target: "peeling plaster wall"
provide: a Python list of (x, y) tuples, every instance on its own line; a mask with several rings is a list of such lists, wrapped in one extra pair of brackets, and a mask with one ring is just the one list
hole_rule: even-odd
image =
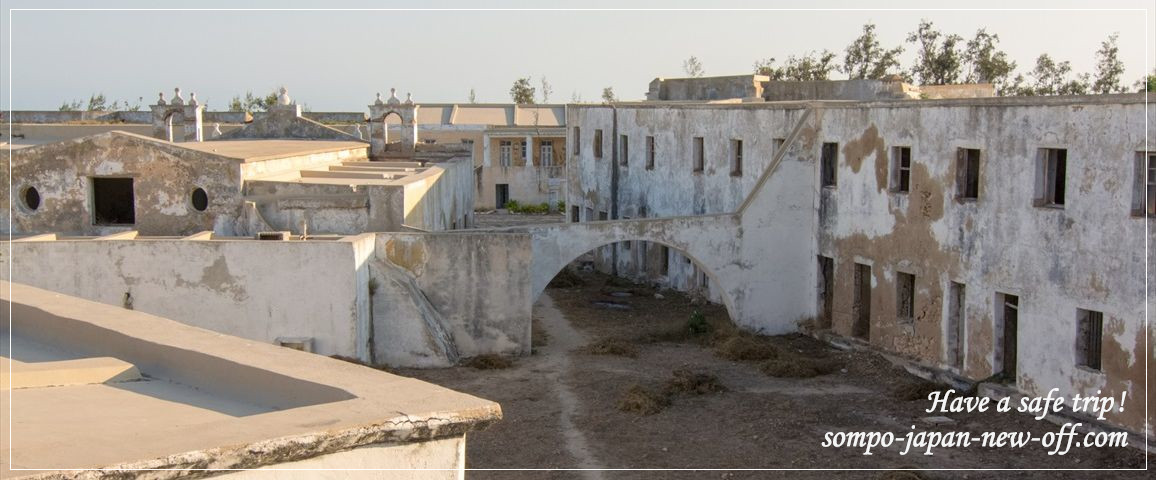
[(556, 178), (550, 178), (547, 171), (539, 167), (528, 166), (514, 167), (504, 167), (496, 166), (481, 168), (481, 182), (477, 184), (475, 209), (496, 209), (496, 185), (501, 184), (508, 185), (510, 200), (514, 200), (523, 205), (547, 203), (551, 200), (550, 192), (552, 188), (556, 193), (555, 202), (565, 200), (565, 180), (563, 171), (559, 171)]
[[(189, 241), (174, 240), (65, 240), (11, 243), (13, 258), (8, 258), (4, 247), (4, 279), (116, 306), (125, 306), (125, 294), (130, 294), (133, 309), (223, 333), (270, 343), (279, 337), (312, 337), (317, 354), (358, 355), (357, 330), (361, 313), (356, 258), (349, 242), (316, 242), (233, 240)], [(14, 275), (7, 279), (9, 261)], [(49, 264), (68, 268), (43, 268)]]
[(427, 170), (406, 178), (404, 185), (404, 225), (430, 231), (436, 231), (465, 228), (472, 223), (475, 188), (472, 161), (466, 157), (458, 157), (448, 161), (431, 164)]
[[(1153, 366), (1153, 341), (1145, 352), (1144, 302), (1144, 238), (1153, 238), (1154, 229), (1130, 214), (1138, 152), (1156, 143), (1156, 137), (1144, 138), (1145, 112), (1141, 97), (1134, 95), (1038, 99), (1007, 98), (843, 104), (827, 103), (794, 144), (778, 169), (806, 169), (802, 182), (814, 193), (814, 204), (804, 208), (816, 219), (810, 247), (795, 249), (801, 258), (792, 269), (777, 268), (775, 276), (747, 281), (785, 280), (792, 285), (752, 285), (747, 294), (764, 295), (781, 288), (791, 289), (818, 307), (817, 253), (835, 258), (832, 330), (840, 335), (851, 335), (854, 263), (871, 265), (871, 345), (929, 365), (948, 369), (946, 292), (951, 281), (966, 285), (963, 375), (978, 381), (999, 370), (999, 335), (994, 314), (997, 291), (1019, 296), (1018, 389), (1041, 395), (1056, 386), (1062, 395), (1128, 392), (1130, 402), (1144, 398), (1145, 365)], [(584, 221), (589, 219), (586, 209), (610, 211), (615, 192), (619, 217), (637, 215), (644, 205), (649, 217), (730, 212), (742, 201), (773, 152), (773, 138), (785, 138), (800, 110), (788, 104), (618, 106), (618, 133), (630, 135), (630, 162), (619, 170), (616, 193), (612, 185), (613, 121), (609, 107), (571, 107), (568, 125), (581, 127), (581, 149), (569, 172), (569, 204), (582, 207)], [(1066, 202), (1061, 209), (1033, 206), (1042, 147), (1067, 149)], [(1077, 308), (1104, 312), (1103, 368), (1098, 372), (1076, 365)], [(957, 149), (981, 149), (979, 201), (955, 201)], [(760, 194), (779, 195), (779, 200), (755, 202), (745, 216), (782, 215), (799, 207), (793, 195), (784, 195), (799, 186), (779, 181), (778, 171)], [(759, 264), (781, 244), (743, 219), (742, 255), (735, 262)], [(891, 148), (912, 147), (911, 192), (890, 192)], [(914, 318), (910, 323), (898, 320), (896, 282), (898, 272), (915, 275)], [(838, 142), (837, 185), (831, 189), (818, 186), (822, 143)], [(1110, 416), (1109, 422), (1140, 432), (1156, 422), (1135, 406)], [(744, 140), (744, 177), (730, 178), (725, 150), (735, 137)], [(705, 170), (692, 173), (691, 137), (705, 137)], [(655, 170), (644, 170), (645, 135), (655, 135), (658, 147)], [(741, 299), (735, 299), (743, 324), (764, 313)], [(593, 159), (592, 141), (594, 129), (603, 128), (603, 159)], [(1149, 112), (1146, 121), (1156, 124), (1156, 114)], [(666, 280), (677, 285), (678, 273)]]
[[(100, 235), (128, 229), (138, 230), (145, 235), (185, 235), (213, 229), (216, 218), (237, 218), (241, 204), (241, 175), (239, 161), (176, 147), (129, 134), (111, 132), (91, 137), (14, 150), (11, 165), (3, 161), (3, 173), (13, 179), (12, 233), (58, 232), (85, 235)], [(132, 177), (135, 201), (135, 225), (93, 225), (91, 179), (95, 177)], [(196, 211), (189, 197), (195, 188), (202, 188), (208, 193), (209, 205), (205, 211)], [(39, 208), (33, 211), (24, 203), (23, 194), (28, 187), (36, 187), (41, 199)], [(7, 217), (9, 210), (8, 184), (0, 187), (0, 215)], [(6, 225), (9, 218), (0, 218)]]
[[(445, 322), (443, 326), (451, 335), (458, 351), (465, 357), (488, 353), (525, 354), (530, 352), (531, 286), (531, 249), (529, 236), (524, 234), (474, 233), (459, 232), (436, 234), (402, 233), (377, 233), (377, 259), (394, 265), (409, 273)], [(397, 319), (408, 324), (415, 319)]]

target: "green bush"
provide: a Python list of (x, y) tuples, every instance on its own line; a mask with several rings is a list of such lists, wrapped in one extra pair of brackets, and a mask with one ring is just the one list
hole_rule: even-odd
[(691, 315), (687, 323), (688, 330), (693, 334), (699, 334), (708, 333), (712, 330), (712, 326), (707, 322), (705, 316), (700, 311), (695, 310)]
[(545, 202), (536, 205), (530, 204), (523, 205), (514, 200), (509, 200), (505, 207), (510, 213), (529, 214), (545, 214), (549, 212), (549, 204)]

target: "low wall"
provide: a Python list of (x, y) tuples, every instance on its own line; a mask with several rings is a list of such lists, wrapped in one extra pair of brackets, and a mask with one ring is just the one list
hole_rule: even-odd
[(465, 156), (434, 164), (425, 171), (406, 178), (404, 186), (404, 213), (405, 225), (429, 231), (438, 231), (456, 228), (466, 228), (472, 220), (474, 204), (475, 186), (472, 159)]

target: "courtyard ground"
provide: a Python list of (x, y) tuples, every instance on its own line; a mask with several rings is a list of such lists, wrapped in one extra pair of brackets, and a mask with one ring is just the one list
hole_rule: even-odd
[[(825, 432), (854, 431), (888, 431), (905, 436), (912, 426), (925, 431), (1031, 431), (1037, 436), (1060, 428), (1022, 414), (951, 414), (954, 425), (934, 426), (924, 423), (927, 385), (872, 352), (839, 350), (806, 336), (757, 337), (736, 331), (721, 306), (705, 304), (670, 291), (657, 292), (592, 272), (560, 276), (571, 285), (547, 290), (534, 308), (534, 355), (515, 359), (509, 368), (479, 369), (466, 366), (435, 370), (404, 370), (400, 373), (500, 402), (505, 418), (487, 430), (469, 435), (467, 457), (469, 479), (863, 478), (868, 479), (1147, 478), (1147, 472), (942, 471), (790, 472), (728, 471), (484, 471), (472, 469), (687, 468), (725, 469), (794, 468), (1077, 469), (1144, 468), (1144, 453), (1131, 448), (1079, 449), (1062, 456), (1051, 456), (1040, 446), (1017, 449), (976, 448), (938, 449), (933, 456), (910, 453), (902, 457), (895, 446), (865, 457), (858, 448), (821, 448)], [(695, 311), (703, 313), (700, 321), (690, 321)]]

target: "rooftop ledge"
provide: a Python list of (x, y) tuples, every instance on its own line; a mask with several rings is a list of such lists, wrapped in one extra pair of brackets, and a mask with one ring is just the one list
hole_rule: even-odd
[[(198, 329), (167, 319), (0, 280), (0, 308), (13, 314), (2, 326), (4, 366), (0, 392), (7, 407), (0, 410), (0, 478), (136, 477), (130, 469), (172, 469), (141, 472), (151, 478), (172, 478), (190, 474), (189, 469), (227, 469), (252, 468), (311, 458), (369, 445), (409, 443), (463, 435), (467, 431), (484, 428), (502, 417), (499, 404), (437, 386), (326, 357)], [(77, 469), (108, 469), (83, 472)]]

